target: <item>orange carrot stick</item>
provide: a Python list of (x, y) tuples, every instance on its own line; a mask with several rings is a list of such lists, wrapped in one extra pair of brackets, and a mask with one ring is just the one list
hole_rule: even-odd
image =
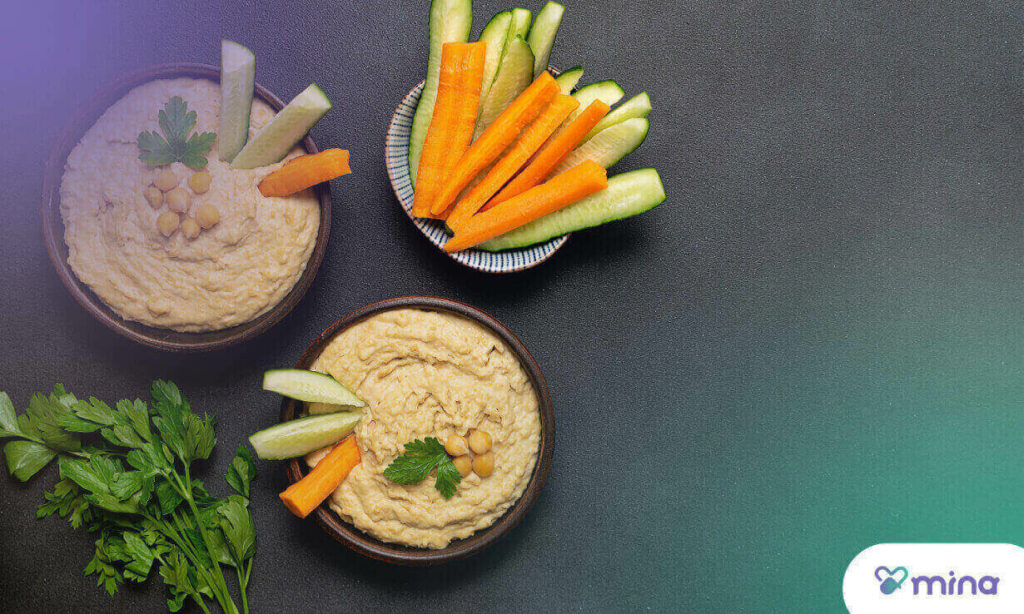
[(523, 193), (504, 202), (485, 212), (478, 213), (456, 229), (454, 237), (445, 244), (444, 249), (449, 252), (459, 251), (474, 246), (562, 208), (607, 187), (607, 172), (601, 165), (591, 160), (586, 160), (567, 171)]
[(309, 474), (283, 491), (279, 496), (289, 510), (301, 518), (305, 518), (331, 494), (336, 490), (352, 469), (360, 463), (360, 454), (355, 436), (349, 436), (329, 452), (314, 468)]
[(547, 106), (508, 151), (472, 190), (462, 200), (458, 201), (451, 215), (447, 218), (448, 226), (454, 230), (472, 216), (507, 182), (512, 178), (563, 122), (579, 105), (579, 101), (572, 96), (557, 94)]
[(431, 212), (436, 215), (441, 213), (451, 205), (459, 193), (480, 171), (497, 158), (512, 144), (527, 125), (537, 116), (560, 89), (557, 83), (549, 73), (544, 72), (514, 100), (484, 131), (459, 160), (431, 205)]
[(333, 148), (314, 154), (303, 155), (293, 158), (262, 180), (258, 187), (265, 197), (288, 196), (323, 182), (352, 173), (349, 164), (349, 151)]
[(486, 43), (445, 43), (442, 48), (442, 55), (438, 91), (433, 114), (422, 151), (417, 173), (417, 183), (415, 187), (413, 214), (419, 217), (429, 217), (432, 202), (437, 192), (454, 165), (469, 146), (475, 125), (483, 77), (483, 69)]
[(546, 178), (568, 155), (609, 111), (610, 107), (603, 101), (595, 100), (544, 146), (534, 159), (493, 198), (483, 207), (484, 211), (535, 186)]

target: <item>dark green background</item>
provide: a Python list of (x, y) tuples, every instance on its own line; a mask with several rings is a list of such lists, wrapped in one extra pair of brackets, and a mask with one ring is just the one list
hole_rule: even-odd
[[(0, 24), (2, 107), (0, 162), (0, 384), (22, 407), (30, 394), (62, 380), (72, 391), (108, 399), (141, 395), (155, 376), (175, 379), (199, 408), (219, 414), (219, 449), (206, 476), (214, 483), (238, 442), (275, 419), (278, 399), (258, 390), (263, 369), (293, 363), (311, 339), (337, 317), (374, 300), (411, 293), (437, 294), (474, 303), (506, 322), (533, 352), (553, 388), (558, 428), (555, 462), (546, 490), (523, 524), (498, 546), (467, 562), (427, 571), (393, 568), (362, 559), (286, 513), (274, 495), (286, 485), (280, 466), (263, 463), (253, 499), (260, 545), (250, 599), (254, 612), (361, 611), (579, 611), (842, 612), (840, 585), (844, 568), (860, 549), (885, 541), (1024, 541), (1024, 167), (1024, 10), (1018, 2), (570, 2), (552, 63), (585, 66), (585, 82), (615, 77), (631, 95), (646, 89), (655, 103), (650, 138), (620, 168), (657, 167), (665, 179), (669, 201), (643, 217), (574, 236), (554, 259), (532, 271), (505, 277), (476, 274), (445, 258), (414, 229), (393, 199), (382, 162), (383, 136), (393, 108), (424, 71), (426, 3), (381, 1), (271, 5), (23, 3)], [(354, 174), (333, 183), (336, 213), (330, 247), (316, 283), (298, 308), (268, 334), (242, 347), (206, 355), (175, 356), (142, 349), (111, 334), (75, 304), (56, 278), (42, 244), (38, 207), (43, 159), (70, 116), (100, 85), (133, 68), (164, 61), (217, 61), (221, 36), (250, 45), (258, 57), (257, 79), (286, 99), (316, 79), (336, 104), (312, 134), (320, 144), (351, 148)], [(58, 521), (34, 521), (34, 506), (54, 477), (49, 472), (26, 486), (0, 478), (0, 596), (7, 612), (135, 612), (160, 610), (164, 591), (155, 581), (111, 600), (80, 573), (90, 554), (90, 540)], [(476, 29), (505, 4), (478, 0)]]

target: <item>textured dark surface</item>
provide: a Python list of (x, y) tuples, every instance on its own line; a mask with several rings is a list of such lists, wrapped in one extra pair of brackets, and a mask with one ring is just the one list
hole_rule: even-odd
[[(655, 103), (650, 137), (620, 168), (659, 167), (670, 199), (648, 215), (575, 236), (551, 261), (532, 271), (505, 277), (474, 274), (431, 247), (394, 203), (382, 162), (383, 135), (393, 108), (424, 71), (426, 2), (288, 2), (286, 7), (140, 2), (124, 6), (20, 3), (0, 26), (0, 178), (0, 386), (22, 407), (31, 393), (63, 381), (70, 390), (110, 400), (143, 394), (154, 376), (178, 381), (195, 406), (219, 415), (219, 445), (205, 477), (217, 484), (233, 447), (275, 419), (279, 400), (258, 390), (263, 369), (293, 363), (311, 339), (337, 317), (375, 300), (406, 294), (437, 294), (475, 304), (507, 324), (533, 353), (550, 383), (559, 426), (554, 465), (545, 491), (522, 525), (491, 550), (464, 563), (428, 570), (393, 568), (362, 559), (286, 513), (274, 496), (286, 485), (282, 468), (265, 462), (252, 497), (260, 544), (250, 598), (254, 612), (371, 611), (841, 611), (841, 574), (858, 550), (881, 541), (1023, 541), (1024, 407), (1024, 170), (1024, 13), (1018, 3), (734, 2), (570, 2), (551, 63), (585, 66), (584, 83), (615, 77), (630, 95), (646, 89)], [(308, 296), (283, 322), (254, 342), (212, 355), (177, 356), (139, 348), (106, 330), (74, 303), (51, 269), (42, 241), (38, 208), (43, 159), (65, 121), (99, 85), (144, 64), (172, 61), (217, 62), (220, 37), (235, 39), (256, 51), (258, 80), (286, 99), (317, 80), (335, 103), (313, 134), (320, 145), (350, 148), (354, 174), (334, 183), (335, 218), (329, 251)], [(0, 603), (11, 612), (148, 612), (162, 609), (164, 589), (155, 581), (110, 599), (80, 574), (91, 553), (90, 539), (56, 520), (34, 521), (34, 509), (53, 471), (25, 485), (0, 477)], [(475, 33), (503, 4), (480, 0)]]

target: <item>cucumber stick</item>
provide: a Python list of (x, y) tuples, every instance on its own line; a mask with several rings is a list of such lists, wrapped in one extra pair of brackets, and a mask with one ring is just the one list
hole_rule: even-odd
[(522, 91), (532, 82), (534, 59), (529, 45), (520, 37), (515, 37), (509, 44), (500, 65), (493, 84), (481, 104), (474, 135), (474, 141)]
[(533, 74), (534, 78), (548, 68), (549, 60), (554, 41), (562, 20), (565, 7), (560, 4), (548, 1), (539, 12), (531, 28), (527, 39), (535, 57)]
[(566, 157), (549, 175), (555, 176), (588, 159), (593, 160), (605, 168), (609, 168), (640, 146), (645, 139), (649, 129), (649, 121), (644, 118), (633, 118), (607, 128), (575, 148)]
[(255, 56), (249, 49), (232, 41), (221, 40), (221, 110), (218, 137), (219, 159), (226, 162), (231, 162), (243, 147), (248, 139), (249, 123), (254, 92)]
[(522, 8), (516, 8), (511, 11), (513, 28), (513, 36), (520, 36), (525, 39), (530, 29), (532, 18), (532, 11)]
[(440, 69), (442, 47), (445, 42), (467, 42), (472, 24), (472, 0), (433, 0), (429, 11), (428, 24), (428, 57), (425, 84), (418, 103), (410, 133), (409, 152), (410, 175), (414, 186), (423, 144), (432, 118), (436, 98)]
[(312, 84), (291, 101), (266, 125), (248, 141), (232, 162), (232, 168), (251, 169), (279, 162), (309, 131), (331, 108), (330, 100), (316, 84)]
[(644, 92), (635, 96), (624, 103), (601, 119), (584, 139), (585, 141), (605, 129), (629, 119), (638, 118), (644, 118), (651, 112), (652, 108), (650, 99), (646, 92)]
[(579, 107), (569, 115), (565, 122), (570, 122), (574, 119), (593, 102), (596, 100), (601, 100), (610, 106), (614, 105), (626, 95), (624, 91), (614, 80), (607, 80), (585, 86), (576, 91), (573, 95), (580, 103)]
[(259, 458), (272, 460), (292, 458), (304, 455), (332, 444), (351, 434), (364, 415), (360, 410), (305, 417), (282, 423), (260, 431), (250, 436), (249, 440)]
[(311, 403), (325, 403), (335, 405), (353, 407), (362, 407), (367, 405), (346, 387), (330, 375), (302, 369), (277, 369), (264, 372), (263, 389), (280, 394), (287, 397)]
[(482, 244), (478, 248), (490, 251), (495, 251), (527, 246), (569, 233), (643, 213), (663, 202), (666, 197), (663, 185), (656, 169), (649, 168), (620, 174), (609, 178), (607, 188), (572, 204)]
[(567, 95), (571, 94), (583, 75), (583, 70), (581, 66), (576, 66), (561, 73), (555, 80), (559, 84), (562, 94)]
[(496, 75), (503, 55), (511, 38), (513, 17), (511, 11), (504, 11), (493, 16), (480, 35), (479, 42), (486, 43), (485, 56), (481, 93), (481, 101), (484, 99)]

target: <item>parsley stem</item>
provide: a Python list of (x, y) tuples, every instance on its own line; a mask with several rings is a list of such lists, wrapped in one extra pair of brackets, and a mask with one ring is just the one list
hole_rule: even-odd
[(219, 586), (222, 590), (226, 603), (221, 601), (221, 606), (227, 614), (238, 614), (238, 609), (232, 599), (221, 567), (218, 561), (214, 560), (213, 555), (215, 549), (204, 525), (200, 518), (200, 514), (198, 508), (192, 495), (192, 486), (190, 475), (189, 465), (185, 463), (185, 480), (187, 488), (187, 495), (186, 499), (196, 520), (196, 524), (207, 550), (210, 556), (212, 568), (216, 570), (219, 581)]

